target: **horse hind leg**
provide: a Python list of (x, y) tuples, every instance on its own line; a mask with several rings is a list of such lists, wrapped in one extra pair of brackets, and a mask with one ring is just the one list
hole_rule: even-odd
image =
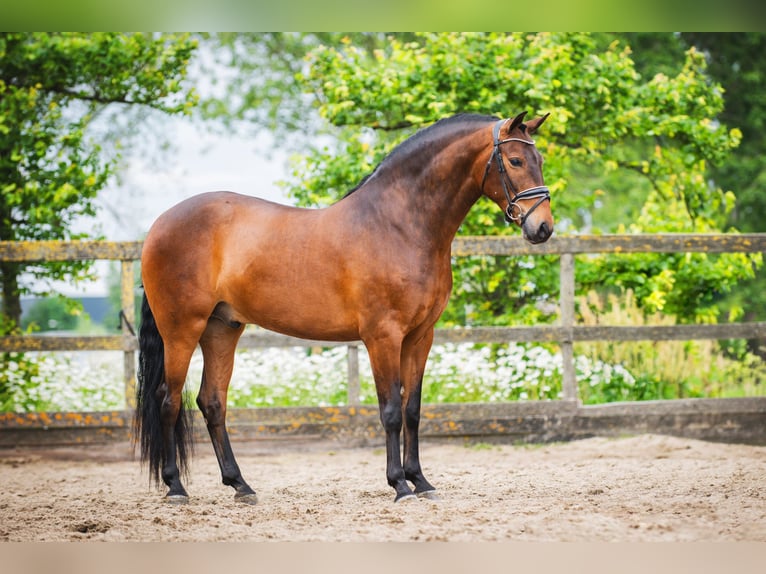
[(204, 417), (221, 472), (223, 484), (234, 487), (236, 500), (254, 505), (257, 501), (257, 494), (244, 480), (233, 453), (225, 423), (227, 408), (227, 392), (233, 368), (234, 358), (237, 342), (244, 329), (243, 325), (222, 320), (214, 316), (208, 321), (208, 325), (200, 340), (204, 362), (202, 382), (197, 400), (198, 405)]
[[(186, 337), (161, 337), (152, 311), (145, 296), (142, 307), (142, 318), (139, 340), (140, 346), (135, 429), (140, 436), (142, 462), (149, 462), (150, 474), (158, 483), (160, 478), (168, 486), (167, 501), (177, 503), (188, 502), (188, 495), (182, 484), (180, 474), (186, 472), (188, 456), (192, 446), (191, 426), (182, 402), (182, 392), (190, 359), (197, 342), (193, 335), (195, 323), (187, 324), (182, 331)], [(198, 332), (204, 328), (204, 322)]]
[(166, 345), (165, 380), (157, 390), (157, 398), (160, 404), (160, 421), (162, 430), (163, 450), (161, 476), (168, 489), (166, 500), (171, 503), (188, 503), (188, 495), (181, 481), (181, 474), (186, 474), (188, 467), (187, 462), (192, 446), (193, 435), (190, 414), (183, 404), (182, 392), (188, 370), (189, 363), (196, 344), (177, 344)]

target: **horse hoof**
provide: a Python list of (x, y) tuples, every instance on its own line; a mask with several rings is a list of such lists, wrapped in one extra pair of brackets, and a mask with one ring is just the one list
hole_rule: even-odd
[(407, 494), (402, 496), (395, 499), (395, 503), (400, 503), (412, 500), (416, 500), (417, 498), (418, 497), (414, 494)]
[(166, 495), (165, 500), (168, 504), (175, 505), (184, 505), (189, 503), (189, 497), (185, 495)]
[(416, 493), (416, 497), (434, 501), (440, 501), (441, 499), (436, 490), (425, 491)]
[(243, 493), (245, 494), (236, 493), (234, 497), (236, 501), (245, 504), (253, 505), (257, 504), (258, 500), (256, 493)]

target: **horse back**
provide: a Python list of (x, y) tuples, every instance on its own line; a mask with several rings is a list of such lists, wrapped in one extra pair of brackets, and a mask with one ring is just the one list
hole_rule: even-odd
[(149, 300), (160, 299), (163, 307), (176, 309), (173, 315), (188, 314), (209, 316), (220, 303), (225, 303), (230, 320), (253, 324), (298, 336), (311, 336), (311, 322), (321, 326), (326, 338), (354, 338), (359, 335), (354, 314), (348, 304), (354, 300), (352, 283), (346, 277), (344, 251), (331, 227), (322, 222), (326, 210), (300, 209), (230, 192), (212, 192), (193, 197), (178, 204), (158, 218), (145, 240), (142, 258), (143, 283)]

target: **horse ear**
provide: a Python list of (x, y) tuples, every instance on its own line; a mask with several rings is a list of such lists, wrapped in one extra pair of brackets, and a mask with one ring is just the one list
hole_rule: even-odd
[(547, 113), (541, 117), (531, 120), (526, 124), (527, 128), (527, 131), (530, 135), (535, 133), (551, 113)]
[(509, 134), (522, 124), (524, 118), (528, 111), (524, 111), (519, 114), (511, 121), (510, 125), (507, 130), (508, 134)]

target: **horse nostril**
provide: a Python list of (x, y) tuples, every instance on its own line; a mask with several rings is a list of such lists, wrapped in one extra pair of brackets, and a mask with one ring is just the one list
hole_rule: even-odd
[(542, 243), (548, 240), (552, 234), (553, 230), (552, 225), (546, 222), (541, 222), (536, 228), (529, 225), (530, 221), (527, 221), (527, 225), (523, 226), (524, 236), (527, 240), (534, 244)]

